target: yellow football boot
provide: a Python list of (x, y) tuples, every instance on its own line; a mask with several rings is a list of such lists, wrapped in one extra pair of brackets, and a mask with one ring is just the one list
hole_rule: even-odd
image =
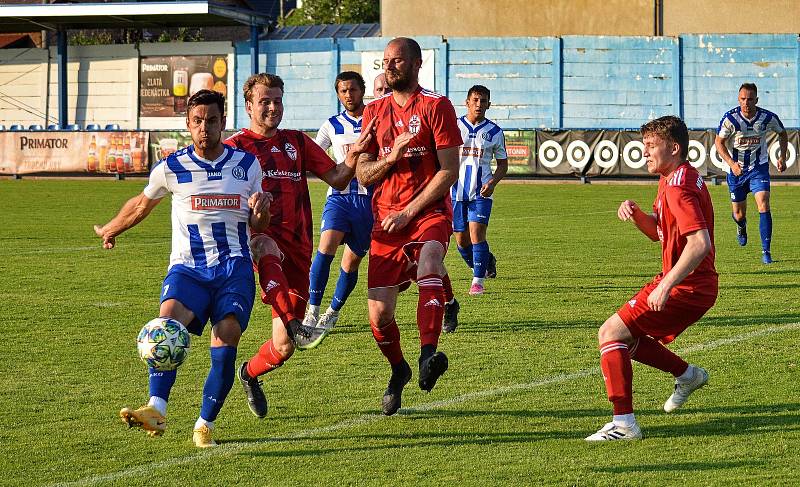
[(207, 426), (203, 425), (203, 426), (194, 429), (192, 438), (194, 443), (196, 447), (201, 448), (205, 448), (214, 447), (218, 444), (213, 440), (212, 435), (212, 430)]
[(120, 416), (122, 421), (126, 423), (129, 428), (136, 427), (142, 428), (152, 437), (161, 436), (165, 430), (166, 426), (166, 418), (157, 410), (153, 406), (146, 405), (134, 410), (126, 407), (120, 410)]

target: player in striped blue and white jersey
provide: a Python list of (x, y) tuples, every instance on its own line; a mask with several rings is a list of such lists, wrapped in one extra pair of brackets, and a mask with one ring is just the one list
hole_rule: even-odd
[(787, 169), (785, 164), (788, 142), (788, 135), (777, 115), (756, 105), (758, 101), (756, 84), (745, 83), (740, 86), (738, 97), (739, 106), (725, 113), (720, 122), (715, 140), (716, 149), (720, 156), (731, 168), (727, 178), (732, 205), (732, 217), (737, 226), (737, 237), (739, 244), (743, 246), (747, 244), (746, 219), (746, 202), (747, 194), (752, 192), (758, 208), (760, 220), (759, 227), (762, 246), (762, 263), (767, 264), (772, 263), (770, 247), (772, 232), (772, 222), (770, 200), (769, 152), (767, 142), (767, 134), (772, 131), (778, 135), (780, 151), (775, 165), (780, 173)]
[[(469, 292), (470, 296), (484, 294), (484, 277), (496, 277), (496, 260), (490, 251), (486, 235), (492, 207), (494, 188), (507, 172), (508, 164), (503, 131), (498, 125), (484, 117), (491, 104), (489, 88), (476, 84), (468, 92), (466, 102), (467, 114), (457, 119), (464, 143), (460, 149), (461, 162), (458, 181), (451, 188), (454, 215), (453, 222), (454, 234), (458, 249), (463, 259), (473, 271), (473, 279)], [(494, 158), (497, 167), (493, 173), (491, 163)]]
[[(188, 99), (187, 123), (194, 144), (169, 156), (154, 166), (143, 192), (129, 200), (112, 220), (104, 226), (94, 226), (106, 249), (115, 247), (117, 236), (142, 221), (168, 193), (172, 195), (172, 249), (168, 271), (161, 290), (160, 316), (172, 318), (184, 324), (190, 332), (200, 336), (208, 319), (212, 322), (210, 346), (211, 366), (203, 391), (200, 414), (193, 431), (193, 441), (198, 448), (215, 446), (211, 431), (234, 380), (237, 346), (242, 333), (247, 327), (254, 300), (255, 284), (248, 244), (251, 229), (262, 232), (269, 226), (271, 194), (261, 192), (262, 170), (258, 160), (251, 154), (221, 144), (222, 129), (225, 125), (223, 96), (213, 91), (201, 90)], [(120, 415), (129, 426), (141, 427), (152, 436), (159, 436), (165, 431), (167, 402), (176, 377), (176, 370), (162, 371), (150, 368), (149, 373), (150, 401), (139, 409), (122, 408)]]
[[(317, 326), (329, 329), (336, 324), (340, 310), (357, 283), (359, 263), (369, 250), (373, 220), (371, 205), (372, 188), (363, 187), (354, 177), (347, 188), (340, 190), (329, 188), (322, 216), (318, 250), (310, 269), (309, 303), (303, 323), (307, 326)], [(350, 147), (361, 135), (361, 119), (364, 108), (365, 83), (360, 73), (345, 71), (336, 76), (335, 89), (338, 99), (344, 107), (343, 111), (325, 121), (318, 132), (315, 141), (324, 149), (332, 148), (337, 164), (343, 164)], [(331, 302), (325, 313), (320, 316), (319, 311), (329, 276), (331, 264), (338, 247), (345, 244), (339, 275)]]

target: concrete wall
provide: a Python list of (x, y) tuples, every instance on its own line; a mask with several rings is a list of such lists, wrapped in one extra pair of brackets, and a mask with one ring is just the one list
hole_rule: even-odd
[(723, 33), (800, 33), (800, 2), (796, 0), (763, 0), (753, 3), (739, 3), (728, 0), (663, 0), (663, 35), (673, 36), (682, 34)]

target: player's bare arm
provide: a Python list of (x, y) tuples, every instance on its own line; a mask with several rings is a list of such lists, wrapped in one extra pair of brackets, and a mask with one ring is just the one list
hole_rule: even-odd
[(383, 229), (388, 232), (398, 231), (405, 227), (417, 214), (433, 202), (449, 192), (451, 186), (458, 180), (459, 164), (459, 146), (437, 150), (437, 157), (439, 161), (440, 168), (423, 190), (402, 211), (389, 213), (381, 223)]
[(620, 205), (618, 209), (618, 218), (623, 221), (630, 221), (644, 234), (653, 241), (658, 241), (657, 225), (656, 216), (653, 214), (648, 214), (641, 210), (637, 203), (631, 200), (625, 200)]
[(272, 193), (267, 192), (262, 193), (254, 193), (248, 200), (248, 206), (251, 211), (249, 219), (249, 223), (252, 231), (260, 233), (264, 232), (268, 229), (270, 221), (270, 206), (273, 199)]
[(496, 159), (496, 168), (490, 180), (480, 188), (480, 195), (484, 197), (488, 197), (492, 195), (497, 184), (506, 176), (508, 169), (508, 159)]
[(136, 225), (149, 215), (152, 210), (162, 199), (149, 199), (142, 192), (126, 202), (115, 217), (103, 226), (95, 225), (94, 230), (97, 235), (103, 239), (103, 247), (107, 249), (112, 249), (115, 245), (115, 237)]
[(779, 172), (782, 172), (786, 170), (786, 158), (788, 147), (788, 135), (786, 131), (778, 132), (779, 141), (780, 155), (777, 159), (776, 166)]
[(737, 162), (733, 160), (729, 152), (725, 143), (726, 139), (717, 135), (715, 138), (715, 144), (717, 151), (720, 156), (726, 163), (731, 168), (731, 172), (736, 176), (741, 175), (742, 169)]
[(648, 305), (655, 311), (659, 311), (663, 310), (672, 288), (678, 284), (697, 267), (711, 250), (711, 240), (707, 229), (701, 229), (686, 235), (686, 245), (674, 267), (664, 276), (659, 284), (651, 293), (648, 297)]
[(396, 137), (391, 153), (387, 156), (383, 158), (379, 158), (377, 154), (362, 153), (358, 160), (356, 170), (356, 174), (359, 181), (362, 185), (367, 186), (371, 185), (381, 180), (392, 166), (398, 162), (404, 155), (411, 140), (415, 136), (409, 132), (405, 132)]

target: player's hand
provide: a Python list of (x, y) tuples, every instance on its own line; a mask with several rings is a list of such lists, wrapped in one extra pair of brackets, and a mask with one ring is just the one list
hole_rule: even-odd
[(392, 164), (396, 163), (402, 158), (407, 150), (409, 144), (415, 135), (409, 132), (404, 132), (396, 137), (391, 154), (387, 158)]
[(669, 299), (670, 289), (663, 285), (663, 280), (650, 294), (647, 299), (648, 306), (654, 311), (661, 311), (664, 309), (668, 299)]
[(359, 136), (356, 142), (352, 144), (348, 152), (357, 155), (366, 152), (370, 143), (374, 136), (374, 127), (376, 119), (373, 118), (363, 127)]
[(784, 156), (781, 156), (777, 159), (776, 164), (777, 170), (780, 172), (784, 172), (786, 169), (785, 159)]
[(742, 174), (742, 169), (740, 165), (738, 164), (733, 164), (735, 165), (731, 166), (731, 173), (738, 177), (739, 176)]
[(106, 230), (104, 226), (94, 225), (94, 230), (97, 236), (99, 236), (103, 241), (103, 248), (108, 249), (113, 249), (115, 246), (115, 236), (110, 232)]
[(481, 187), (480, 191), (480, 195), (483, 197), (488, 197), (492, 195), (494, 191), (495, 185), (492, 179), (485, 184)]
[(403, 212), (392, 212), (383, 219), (381, 223), (383, 230), (389, 233), (391, 233), (402, 230), (410, 222), (411, 218)]
[(248, 206), (251, 210), (254, 217), (261, 224), (258, 226), (268, 226), (270, 219), (270, 208), (273, 197), (271, 193), (267, 192), (255, 193), (248, 198)]
[(634, 215), (637, 211), (641, 211), (641, 210), (637, 203), (632, 200), (624, 200), (620, 205), (618, 209), (618, 218), (623, 221), (628, 221), (633, 220)]

